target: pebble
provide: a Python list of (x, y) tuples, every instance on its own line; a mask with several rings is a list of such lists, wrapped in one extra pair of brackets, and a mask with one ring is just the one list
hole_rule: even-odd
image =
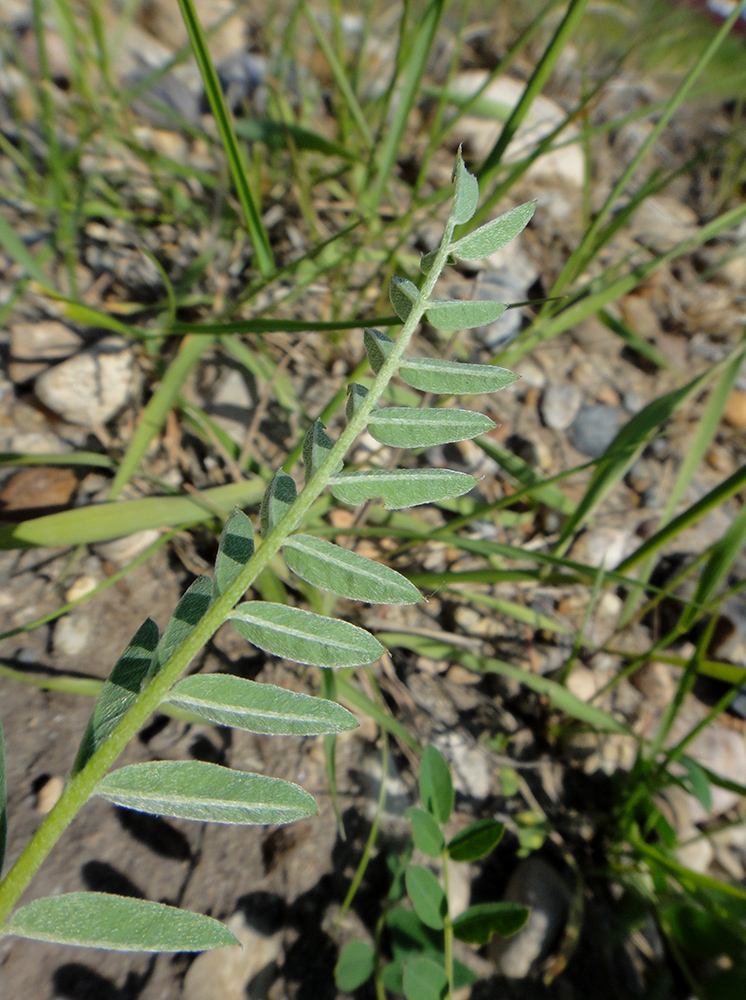
[(56, 622), (53, 642), (54, 650), (57, 655), (74, 657), (80, 654), (87, 646), (91, 635), (92, 627), (91, 621), (87, 616), (79, 614), (64, 615)]
[(474, 800), (484, 800), (493, 792), (491, 777), (492, 769), (488, 755), (483, 748), (472, 740), (468, 740), (461, 732), (451, 731), (436, 740), (438, 747), (451, 765), (454, 787), (456, 791)]
[(83, 575), (76, 580), (65, 592), (65, 598), (67, 602), (73, 602), (82, 598), (93, 591), (98, 586), (98, 582), (95, 577), (88, 575)]
[(495, 936), (489, 946), (489, 954), (503, 976), (514, 979), (526, 978), (535, 964), (548, 954), (555, 945), (566, 923), (572, 896), (570, 889), (556, 870), (540, 857), (534, 854), (520, 863), (511, 876), (505, 891), (504, 900), (521, 904), (529, 908), (529, 918), (524, 928), (511, 938), (505, 939)]
[(94, 550), (101, 560), (118, 567), (122, 567), (128, 564), (143, 552), (159, 538), (161, 533), (159, 529), (146, 529), (121, 538), (114, 539), (110, 541), (98, 543), (94, 546)]
[(568, 439), (573, 447), (582, 454), (592, 458), (598, 458), (604, 453), (615, 437), (618, 431), (620, 423), (619, 414), (616, 408), (601, 404), (595, 404), (582, 407), (569, 427), (567, 433)]
[(731, 393), (726, 403), (723, 414), (724, 421), (732, 427), (738, 430), (743, 429), (746, 425), (746, 392), (739, 389), (734, 389)]
[(77, 479), (72, 470), (59, 467), (50, 467), (36, 466), (24, 469), (12, 476), (6, 483), (0, 493), (0, 515), (15, 511), (17, 515), (26, 512), (63, 508), (69, 504), (77, 487)]
[(629, 532), (623, 529), (613, 528), (598, 528), (584, 532), (577, 540), (571, 551), (571, 558), (583, 562), (587, 565), (597, 567), (604, 566), (607, 570), (615, 568), (624, 559), (631, 549), (631, 536)]
[(81, 338), (73, 331), (59, 321), (47, 321), (39, 323), (21, 323), (11, 326), (10, 357), (8, 367), (8, 373), (12, 381), (19, 385), (28, 381), (43, 371), (52, 363), (68, 358), (79, 350), (82, 344)]
[[(230, 946), (204, 952), (197, 957), (188, 970), (183, 984), (182, 997), (186, 1000), (245, 1000), (248, 995), (257, 1000), (265, 1000), (276, 976), (278, 964), (282, 949), (282, 936), (280, 932), (269, 936), (259, 933), (248, 925), (242, 912), (237, 912), (225, 923), (238, 940), (240, 947)], [(246, 989), (251, 983), (251, 993)]]
[(208, 410), (215, 421), (236, 443), (240, 444), (244, 442), (256, 401), (247, 383), (246, 374), (237, 368), (227, 367), (213, 393)]
[(540, 412), (543, 423), (550, 429), (559, 430), (566, 430), (576, 418), (582, 402), (581, 392), (574, 385), (551, 385), (544, 390), (540, 405)]
[(631, 681), (634, 685), (645, 697), (648, 703), (654, 707), (665, 709), (671, 704), (675, 694), (676, 686), (670, 666), (664, 663), (651, 660), (632, 675)]
[(568, 690), (579, 699), (584, 702), (590, 702), (595, 696), (599, 689), (598, 681), (593, 670), (583, 666), (577, 666), (572, 671), (567, 679), (566, 684)]
[(36, 812), (41, 815), (45, 815), (50, 812), (59, 799), (64, 789), (65, 782), (63, 778), (54, 774), (45, 782), (37, 792)]
[(35, 382), (35, 394), (44, 405), (71, 423), (95, 429), (104, 424), (120, 411), (134, 396), (140, 380), (133, 350), (118, 338), (105, 338), (96, 347), (78, 354), (42, 373)]

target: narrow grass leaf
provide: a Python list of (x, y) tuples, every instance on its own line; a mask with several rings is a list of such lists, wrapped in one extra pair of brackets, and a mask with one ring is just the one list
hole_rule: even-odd
[(414, 409), (407, 407), (387, 407), (376, 411), (369, 417), (368, 428), (373, 437), (383, 444), (394, 447), (411, 448), (429, 447), (447, 443), (469, 439), (488, 432), (496, 426), (485, 414), (466, 410), (439, 408)]
[(399, 370), (399, 375), (406, 384), (418, 390), (440, 394), (475, 394), (499, 391), (516, 381), (520, 377), (507, 369), (489, 365), (469, 364), (433, 358), (410, 358), (403, 361)]
[(0, 717), (0, 877), (2, 874), (2, 870), (4, 861), (7, 839), (7, 786), (5, 752), (2, 720)]
[(445, 331), (449, 331), (473, 328), (489, 324), (493, 322), (501, 316), (508, 307), (504, 302), (457, 300), (432, 300), (426, 311), (428, 321), (436, 328)]
[(254, 535), (251, 520), (236, 506), (222, 532), (215, 564), (214, 587), (216, 596), (224, 592), (230, 585), (252, 556), (254, 551)]
[(405, 725), (391, 715), (389, 711), (363, 693), (346, 677), (338, 675), (335, 677), (338, 697), (356, 708), (367, 716), (383, 730), (393, 736), (403, 744), (416, 753), (420, 753), (423, 748)]
[(483, 439), (475, 443), (526, 489), (530, 491), (529, 496), (537, 501), (568, 516), (576, 510), (576, 503), (554, 483), (548, 482), (525, 461), (499, 445), (492, 439)]
[(193, 952), (240, 944), (226, 926), (213, 918), (156, 902), (104, 893), (74, 892), (35, 900), (17, 910), (4, 924), (2, 933), (46, 942), (119, 951), (168, 952)]
[(458, 862), (471, 862), (486, 856), (497, 846), (504, 833), (504, 823), (492, 819), (486, 818), (473, 823), (453, 837), (446, 846), (451, 859)]
[(412, 604), (424, 599), (419, 590), (403, 576), (391, 568), (318, 537), (303, 535), (294, 535), (289, 538), (283, 549), (283, 555), (288, 566), (294, 573), (307, 582), (341, 596), (375, 604)]
[(406, 1000), (444, 1000), (448, 987), (448, 980), (444, 967), (431, 959), (424, 956), (419, 956), (404, 964), (402, 986)]
[(379, 659), (384, 649), (370, 633), (347, 622), (322, 616), (300, 609), (267, 602), (247, 602), (236, 607), (229, 616), (238, 632), (251, 643), (271, 654), (306, 664), (334, 668), (360, 665)]
[(356, 728), (358, 724), (354, 715), (334, 701), (291, 691), (272, 685), (255, 682), (227, 674), (196, 674), (179, 681), (169, 695), (169, 703), (218, 725), (261, 734), (305, 736), (338, 733)]
[(486, 945), (495, 933), (504, 938), (512, 936), (524, 927), (528, 919), (529, 911), (525, 906), (511, 902), (496, 902), (473, 905), (453, 920), (453, 933), (457, 939), (471, 944)]
[(455, 799), (453, 786), (449, 768), (443, 756), (431, 743), (425, 748), (421, 761), (419, 783), (421, 799), (426, 809), (441, 824), (447, 823), (453, 810)]
[(394, 341), (382, 332), (371, 328), (364, 328), (364, 344), (370, 365), (374, 372), (378, 374), (389, 355), (394, 345)]
[(179, 601), (175, 610), (165, 629), (158, 647), (154, 668), (156, 672), (169, 660), (176, 650), (190, 635), (207, 612), (213, 597), (213, 582), (209, 577), (200, 576), (190, 586)]
[(447, 911), (447, 902), (444, 890), (433, 873), (421, 866), (415, 865), (410, 865), (405, 876), (407, 891), (414, 908), (416, 914), (426, 926), (436, 930), (442, 929)]
[(325, 156), (337, 156), (347, 161), (360, 162), (362, 158), (355, 152), (326, 138), (318, 133), (289, 122), (257, 118), (240, 118), (234, 122), (234, 128), (237, 135), (250, 142), (263, 142), (270, 150), (287, 149), (293, 146), (297, 149), (320, 153)]
[(375, 965), (375, 950), (372, 945), (364, 941), (354, 940), (346, 943), (341, 952), (335, 970), (335, 981), (338, 988), (345, 992), (353, 992), (371, 977), (374, 971)]
[(413, 305), (417, 300), (419, 296), (419, 290), (411, 281), (397, 276), (393, 276), (390, 281), (389, 288), (389, 298), (396, 314), (402, 322), (406, 321), (411, 311)]
[(521, 233), (533, 216), (536, 208), (536, 200), (518, 206), (451, 244), (449, 252), (459, 259), (469, 261), (479, 260), (496, 252), (506, 245)]
[[(328, 456), (335, 444), (325, 432), (325, 425), (317, 418), (308, 430), (304, 438), (303, 453), (303, 459), (306, 470), (306, 481), (311, 478)], [(339, 471), (342, 466), (341, 460), (334, 471)]]
[(178, 527), (213, 520), (218, 512), (227, 516), (235, 505), (249, 506), (260, 500), (264, 487), (263, 483), (258, 478), (215, 488), (190, 496), (159, 497), (99, 504), (26, 520), (19, 524), (0, 527), (0, 550), (45, 546), (53, 547), (82, 545), (114, 539), (143, 530), (164, 527)]
[(283, 824), (313, 815), (318, 811), (312, 796), (299, 786), (276, 778), (239, 771), (202, 761), (179, 761), (163, 760), (125, 766), (106, 775), (96, 786), (95, 794), (119, 806), (151, 814), (198, 821), (246, 825)]
[(444, 836), (436, 819), (428, 812), (418, 807), (413, 806), (406, 810), (405, 815), (412, 825), (413, 839), (416, 848), (431, 857), (439, 857), (445, 844)]
[(265, 492), (261, 503), (260, 524), (262, 537), (265, 538), (276, 526), (280, 522), (297, 498), (297, 489), (294, 480), (280, 468), (274, 475)]
[(376, 497), (383, 497), (386, 509), (400, 509), (460, 496), (472, 489), (479, 481), (467, 474), (444, 469), (406, 469), (402, 470), (366, 470), (341, 474), (332, 477), (329, 482), (331, 492), (340, 501), (354, 506)]
[(712, 546), (710, 554), (700, 574), (695, 594), (682, 616), (681, 627), (684, 628), (693, 623), (701, 607), (709, 601), (729, 572), (746, 545), (746, 504), (740, 510), (723, 536)]
[(474, 215), (478, 206), (479, 194), (479, 185), (476, 177), (467, 170), (459, 147), (453, 173), (452, 180), (455, 184), (455, 188), (450, 217), (457, 224), (466, 224)]
[(119, 658), (100, 691), (77, 754), (72, 770), (73, 775), (78, 773), (109, 736), (124, 715), (137, 699), (152, 664), (159, 641), (158, 626), (149, 617), (140, 627)]

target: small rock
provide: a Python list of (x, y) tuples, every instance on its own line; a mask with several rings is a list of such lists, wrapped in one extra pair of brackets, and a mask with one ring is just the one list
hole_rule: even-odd
[(67, 602), (74, 602), (84, 597), (95, 589), (98, 585), (97, 579), (89, 575), (83, 575), (76, 580), (65, 592), (65, 598)]
[(90, 619), (86, 616), (79, 614), (63, 616), (57, 621), (54, 632), (54, 650), (57, 655), (74, 657), (80, 654), (86, 647), (90, 639), (92, 628)]
[(72, 470), (58, 467), (49, 467), (37, 466), (24, 469), (10, 478), (0, 493), (0, 516), (8, 516), (12, 511), (17, 515), (28, 513), (50, 512), (64, 508), (70, 503), (77, 487), (77, 479)]
[[(715, 722), (702, 731), (688, 747), (686, 753), (700, 765), (730, 781), (742, 783), (746, 772), (746, 744), (741, 733)], [(711, 784), (712, 805), (708, 813), (696, 799), (692, 805), (693, 822), (700, 822), (712, 816), (720, 815), (741, 802), (741, 797), (738, 793)]]
[[(256, 1000), (266, 1000), (277, 972), (278, 962), (282, 949), (282, 936), (279, 932), (268, 936), (260, 933), (248, 926), (243, 913), (237, 912), (225, 923), (239, 941), (240, 946), (230, 946), (204, 952), (197, 957), (188, 970), (184, 982), (182, 994), (184, 1000), (245, 1000), (249, 995)], [(251, 983), (251, 994), (246, 988)]]
[(587, 667), (581, 666), (577, 666), (572, 671), (567, 679), (566, 685), (569, 691), (583, 702), (589, 702), (594, 698), (598, 691), (599, 687), (595, 673)]
[(458, 732), (451, 731), (436, 741), (439, 748), (451, 765), (454, 787), (458, 792), (475, 800), (485, 800), (492, 791), (490, 760), (485, 750), (472, 740), (468, 740)]
[(574, 385), (550, 385), (544, 392), (541, 400), (540, 411), (542, 420), (547, 427), (556, 430), (565, 430), (573, 423), (581, 406), (582, 398), (580, 391)]
[(61, 796), (65, 783), (63, 778), (59, 776), (53, 775), (45, 782), (37, 792), (36, 812), (41, 815), (45, 815), (50, 812)]
[(227, 367), (214, 391), (209, 405), (207, 409), (218, 425), (238, 444), (243, 443), (256, 404), (256, 400), (247, 381), (247, 374), (238, 368)]
[(35, 394), (42, 403), (71, 423), (93, 428), (103, 425), (122, 409), (133, 396), (140, 381), (133, 350), (118, 338), (105, 338), (96, 347), (78, 354), (42, 373), (35, 382)]
[(650, 661), (632, 675), (631, 681), (653, 707), (664, 709), (670, 705), (675, 695), (676, 685), (669, 665), (655, 661)]
[(147, 529), (124, 537), (105, 542), (97, 543), (94, 547), (96, 553), (102, 560), (116, 566), (122, 567), (128, 564), (159, 539), (161, 533), (159, 529)]
[(740, 430), (746, 427), (746, 392), (739, 389), (734, 389), (731, 393), (726, 403), (723, 414), (723, 418), (725, 422), (735, 429)]
[(631, 537), (628, 531), (615, 528), (599, 528), (584, 532), (578, 539), (571, 551), (571, 557), (590, 566), (598, 567), (602, 565), (607, 569), (612, 569), (619, 565), (631, 549)]
[(81, 337), (57, 320), (38, 323), (21, 323), (13, 325), (10, 330), (11, 338), (8, 372), (11, 380), (17, 384), (21, 384), (31, 379), (44, 370), (51, 364), (67, 358), (76, 353), (82, 345)]
[(520, 863), (511, 876), (504, 895), (505, 901), (522, 904), (530, 909), (528, 920), (524, 928), (511, 938), (504, 939), (494, 936), (489, 947), (489, 954), (503, 976), (515, 979), (525, 978), (539, 960), (547, 956), (557, 943), (566, 922), (572, 897), (570, 889), (555, 869), (537, 855), (533, 855)]
[(532, 440), (517, 434), (512, 434), (505, 440), (506, 447), (525, 463), (544, 472), (549, 472), (552, 465), (552, 459), (551, 452), (541, 439)]
[(600, 404), (582, 407), (567, 431), (568, 439), (573, 447), (582, 454), (592, 458), (600, 457), (604, 453), (615, 437), (618, 431), (620, 423), (619, 414), (616, 408)]

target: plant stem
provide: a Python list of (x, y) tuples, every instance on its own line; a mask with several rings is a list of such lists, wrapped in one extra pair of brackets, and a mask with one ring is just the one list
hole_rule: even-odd
[(235, 605), (270, 562), (325, 487), (345, 455), (365, 426), (368, 418), (396, 371), (406, 348), (419, 324), (439, 276), (446, 263), (455, 225), (449, 218), (437, 256), (396, 342), (361, 405), (323, 462), (307, 482), (288, 512), (264, 540), (230, 586), (215, 599), (199, 623), (147, 686), (104, 743), (80, 772), (70, 779), (61, 796), (0, 885), (0, 928), (5, 921), (45, 858), (121, 752), (160, 704), (194, 657), (224, 622)]
[(453, 992), (453, 930), (450, 912), (448, 854), (447, 847), (442, 850), (443, 882), (443, 886), (448, 906), (448, 911), (445, 916), (444, 927), (444, 951), (445, 969), (448, 983), (447, 1000), (452, 1000)]

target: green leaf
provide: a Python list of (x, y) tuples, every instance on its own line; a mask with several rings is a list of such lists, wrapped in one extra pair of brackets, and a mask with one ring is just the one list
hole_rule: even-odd
[(7, 838), (7, 786), (4, 741), (2, 722), (0, 717), (0, 876), (2, 873), (2, 869), (4, 861)]
[(455, 798), (449, 767), (443, 756), (431, 743), (424, 750), (421, 761), (419, 784), (421, 799), (426, 809), (441, 824), (447, 823), (453, 810)]
[(236, 506), (222, 532), (215, 564), (214, 588), (216, 596), (225, 591), (252, 556), (254, 551), (254, 538), (251, 520)]
[(361, 665), (378, 659), (383, 652), (383, 648), (372, 635), (365, 630), (343, 621), (324, 617), (304, 610), (279, 604), (257, 601), (240, 604), (228, 616), (241, 635), (259, 648), (275, 655), (302, 663), (331, 668)]
[(439, 857), (445, 843), (444, 837), (439, 825), (432, 815), (419, 807), (410, 807), (406, 810), (405, 815), (412, 825), (413, 833), (413, 840), (416, 847), (425, 854), (431, 857)]
[(412, 604), (424, 599), (420, 591), (403, 576), (391, 568), (320, 538), (304, 535), (294, 535), (289, 538), (283, 549), (283, 554), (288, 567), (303, 580), (328, 591), (352, 599), (377, 604)]
[(375, 965), (375, 950), (369, 943), (355, 940), (349, 942), (343, 947), (335, 969), (335, 981), (338, 988), (345, 992), (352, 992), (368, 980), (373, 973)]
[(455, 300), (431, 300), (426, 311), (427, 321), (439, 330), (449, 331), (473, 328), (490, 324), (500, 317), (507, 308), (507, 304), (493, 301), (476, 301), (453, 299)]
[(72, 770), (73, 775), (78, 773), (109, 736), (124, 715), (136, 700), (152, 665), (159, 640), (158, 626), (149, 617), (140, 627), (118, 660), (100, 691), (77, 754)]
[(419, 956), (406, 963), (403, 970), (403, 990), (407, 1000), (443, 1000), (448, 988), (448, 979), (444, 968), (431, 959), (423, 956)]
[(282, 519), (297, 498), (297, 489), (294, 480), (280, 468), (272, 478), (264, 494), (261, 505), (260, 522), (262, 537), (266, 537)]
[(504, 830), (504, 823), (489, 818), (485, 818), (470, 825), (452, 838), (448, 844), (448, 853), (452, 860), (459, 862), (471, 862), (486, 856), (496, 847), (502, 837)]
[(383, 497), (386, 509), (399, 509), (461, 496), (477, 484), (478, 480), (467, 474), (444, 469), (414, 469), (396, 470), (372, 469), (336, 475), (330, 479), (329, 484), (332, 493), (339, 500), (354, 506), (376, 497)]
[(410, 448), (429, 447), (472, 438), (490, 431), (496, 426), (485, 414), (467, 410), (439, 408), (414, 409), (406, 407), (386, 407), (371, 415), (368, 426), (373, 437), (383, 444), (395, 447)]
[(398, 372), (404, 382), (414, 388), (422, 391), (443, 394), (474, 394), (499, 391), (516, 381), (519, 376), (505, 369), (489, 365), (468, 364), (434, 358), (416, 358), (403, 361)]
[(375, 329), (369, 328), (364, 328), (364, 344), (370, 365), (374, 372), (378, 373), (387, 359), (394, 345), (394, 341), (383, 333)]
[(353, 417), (368, 394), (368, 389), (364, 386), (358, 383), (352, 382), (347, 387), (346, 419), (350, 422)]
[(697, 799), (706, 811), (710, 811), (712, 807), (712, 797), (710, 783), (704, 769), (692, 758), (686, 755), (681, 755), (678, 759), (680, 764), (686, 769), (688, 780), (687, 784), (691, 792)]
[[(303, 447), (303, 459), (306, 469), (306, 482), (312, 476), (326, 459), (334, 446), (334, 443), (325, 432), (325, 425), (317, 418), (308, 430), (305, 436)], [(339, 471), (343, 466), (340, 460), (333, 472)]]
[(460, 259), (470, 261), (478, 260), (494, 253), (506, 245), (522, 232), (534, 214), (537, 202), (531, 201), (516, 207), (458, 240), (450, 246), (449, 252)]
[(200, 576), (190, 586), (179, 601), (175, 610), (163, 633), (153, 664), (153, 672), (156, 673), (170, 658), (176, 650), (194, 630), (209, 608), (213, 594), (213, 581), (205, 576)]
[(94, 793), (120, 806), (151, 814), (200, 821), (248, 825), (282, 824), (305, 818), (318, 812), (310, 794), (298, 786), (280, 779), (235, 770), (202, 761), (156, 761), (125, 766), (106, 775), (97, 785)]
[(444, 890), (433, 873), (424, 867), (416, 865), (410, 865), (407, 870), (405, 878), (408, 893), (416, 914), (425, 925), (436, 930), (442, 929), (447, 912), (447, 900)]
[(478, 206), (479, 194), (479, 185), (476, 177), (467, 170), (459, 147), (451, 181), (455, 182), (455, 191), (450, 215), (452, 220), (458, 225), (467, 223), (474, 215)]
[(397, 276), (393, 276), (390, 281), (389, 288), (389, 297), (395, 312), (402, 322), (406, 321), (413, 305), (417, 300), (419, 296), (419, 289), (411, 281)]
[(225, 925), (209, 917), (151, 901), (103, 893), (75, 892), (35, 900), (14, 912), (3, 926), (3, 933), (47, 942), (120, 951), (168, 952), (192, 952), (240, 944)]
[(473, 905), (453, 920), (453, 931), (456, 938), (467, 943), (485, 945), (496, 932), (502, 937), (509, 937), (515, 934), (526, 924), (530, 911), (520, 904), (509, 902), (496, 902)]
[(177, 683), (169, 695), (169, 702), (186, 711), (216, 724), (256, 733), (301, 736), (343, 732), (358, 727), (356, 717), (336, 702), (225, 674), (195, 674)]

